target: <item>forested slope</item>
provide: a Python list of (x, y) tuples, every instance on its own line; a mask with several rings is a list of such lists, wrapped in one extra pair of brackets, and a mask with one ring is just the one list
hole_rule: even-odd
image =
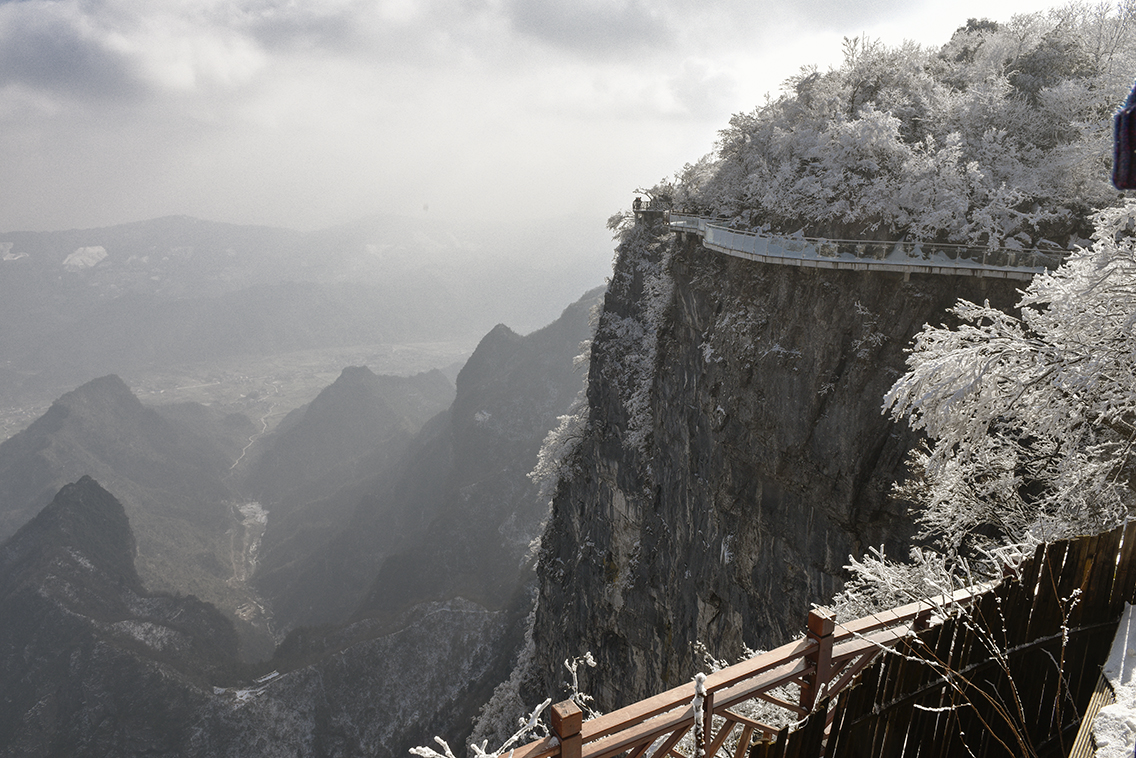
[(1111, 114), (1124, 99), (1136, 74), (1136, 28), (1133, 3), (1127, 1), (1116, 12), (1105, 6), (1072, 5), (1049, 12), (1016, 16), (1006, 23), (972, 19), (938, 50), (907, 43), (895, 47), (867, 39), (845, 39), (843, 65), (826, 73), (807, 66), (786, 83), (784, 94), (746, 113), (736, 114), (721, 133), (715, 153), (682, 170), (672, 191), (680, 206), (732, 219), (739, 226), (838, 238), (913, 239), (1026, 249), (1047, 242), (1063, 247), (1090, 237), (1089, 211), (1116, 202), (1117, 194), (1108, 181), (1111, 157)]

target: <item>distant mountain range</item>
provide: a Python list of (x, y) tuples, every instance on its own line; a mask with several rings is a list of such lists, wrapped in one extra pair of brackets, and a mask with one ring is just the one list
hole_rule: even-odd
[(184, 217), (167, 218), (90, 230), (0, 233), (0, 402), (16, 403), (45, 387), (74, 386), (96, 376), (158, 366), (342, 346), (436, 340), (475, 339), (501, 320), (530, 330), (555, 318), (554, 308), (600, 282), (608, 269), (608, 254), (601, 240), (581, 245), (579, 228), (602, 230), (602, 224), (559, 224), (482, 232), (450, 228), (436, 221), (380, 216), (318, 232), (229, 225)]
[[(531, 566), (524, 560), (530, 544), (539, 535), (547, 510), (529, 476), (543, 439), (582, 388), (585, 377), (572, 361), (591, 332), (590, 315), (603, 293), (595, 289), (569, 307), (554, 324), (523, 337), (500, 324), (483, 339), (457, 378), (456, 397), (450, 409), (427, 423), (398, 463), (374, 467), (373, 474), (268, 525), (262, 565), (255, 584), (273, 604), (279, 628), (343, 621), (351, 617), (391, 618), (418, 603), (461, 596), (495, 610), (507, 606)], [(322, 524), (322, 534), (300, 546), (288, 527), (296, 522)], [(319, 459), (318, 448), (307, 453)]]
[(245, 478), (244, 491), (275, 505), (307, 502), (341, 488), (344, 483), (374, 473), (382, 464), (374, 455), (382, 449), (381, 459), (391, 459), (406, 447), (415, 433), (431, 418), (448, 407), (454, 398), (454, 386), (438, 369), (411, 377), (377, 376), (366, 367), (346, 367), (337, 381), (322, 391), (311, 403), (289, 414), (262, 444), (265, 450), (256, 460)]
[[(157, 408), (144, 407), (120, 378), (111, 375), (92, 381), (58, 399), (44, 415), (22, 432), (0, 444), (0, 537), (8, 537), (46, 505), (63, 485), (89, 475), (116, 493), (127, 510), (138, 545), (138, 570), (146, 586), (159, 591), (192, 593), (235, 614), (237, 608), (256, 601), (243, 587), (234, 584), (234, 530), (240, 529), (239, 497), (228, 479), (229, 468), (252, 432), (252, 423), (242, 415), (225, 416), (198, 404)], [(254, 626), (241, 625), (246, 637), (258, 640), (257, 649), (270, 649), (271, 639), (266, 630)]]
[[(0, 446), (0, 540), (0, 612), (0, 743), (28, 756), (89, 753), (217, 756), (358, 754), (395, 756), (439, 733), (459, 745), (494, 686), (506, 676), (522, 638), (534, 577), (531, 547), (549, 510), (528, 478), (542, 440), (583, 387), (584, 375), (574, 364), (602, 293), (596, 289), (571, 306), (551, 326), (523, 336), (499, 324), (484, 337), (453, 385), (440, 372), (389, 378), (355, 366), (251, 448), (250, 419), (194, 404), (147, 408), (113, 374), (90, 382), (58, 399), (41, 418)], [(292, 630), (272, 655), (270, 628)], [(251, 462), (231, 469), (244, 452)]]

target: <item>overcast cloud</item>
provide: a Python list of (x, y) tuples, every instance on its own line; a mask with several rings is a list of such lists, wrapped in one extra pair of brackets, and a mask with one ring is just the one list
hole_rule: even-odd
[(69, 228), (102, 225), (180, 213), (216, 220), (316, 228), (377, 212), (495, 218), (585, 213), (601, 224), (608, 214), (629, 204), (632, 190), (671, 174), (712, 149), (714, 136), (733, 112), (749, 110), (804, 64), (832, 65), (839, 60), (841, 37), (865, 33), (895, 45), (907, 38), (940, 45), (972, 15), (1006, 20), (1015, 12), (1045, 8), (1037, 2), (961, 0), (944, 8), (930, 2), (806, 0), (778, 3), (702, 0), (0, 0), (0, 230)]

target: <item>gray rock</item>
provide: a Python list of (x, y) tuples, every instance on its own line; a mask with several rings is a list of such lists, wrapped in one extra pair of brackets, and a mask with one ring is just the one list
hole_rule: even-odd
[(888, 497), (893, 482), (903, 477), (905, 456), (917, 437), (881, 414), (882, 396), (904, 368), (905, 349), (925, 321), (942, 322), (944, 309), (960, 297), (1005, 307), (1017, 301), (1013, 283), (958, 277), (821, 270), (753, 263), (708, 251), (695, 242), (684, 245), (641, 225), (622, 243), (593, 349), (589, 376), (590, 430), (578, 447), (571, 474), (558, 488), (539, 563), (540, 588), (535, 634), (537, 660), (524, 697), (531, 702), (563, 694), (563, 660), (591, 651), (599, 663), (583, 684), (605, 711), (688, 681), (701, 665), (691, 646), (701, 640), (720, 658), (735, 659), (748, 648), (769, 648), (800, 632), (811, 603), (823, 603), (841, 587), (848, 556), (882, 544), (891, 555), (904, 555), (914, 530), (910, 513)]

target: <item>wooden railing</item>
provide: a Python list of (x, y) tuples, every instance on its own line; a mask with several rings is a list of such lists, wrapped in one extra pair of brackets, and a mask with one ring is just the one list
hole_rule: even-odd
[[(757, 732), (771, 739), (779, 728), (738, 713), (735, 707), (748, 701), (761, 701), (789, 713), (795, 720), (808, 714), (821, 698), (829, 698), (841, 690), (881, 652), (912, 632), (927, 627), (933, 614), (947, 606), (968, 602), (991, 587), (984, 584), (938, 598), (935, 602), (918, 602), (839, 625), (826, 610), (810, 611), (806, 636), (709, 675), (699, 682), (692, 682), (585, 722), (578, 707), (570, 700), (552, 706), (552, 735), (514, 750), (512, 758), (609, 758), (626, 752), (628, 758), (683, 756), (675, 747), (693, 729), (701, 744), (694, 745), (693, 755), (714, 756), (736, 730), (740, 731), (734, 758), (740, 758)], [(790, 683), (800, 687), (797, 702), (790, 702), (772, 693)], [(702, 729), (695, 729), (695, 695), (701, 697)]]
[(912, 272), (1004, 278), (1029, 279), (1038, 273), (1058, 266), (1069, 253), (1063, 250), (1031, 250), (991, 249), (944, 243), (922, 243), (864, 240), (847, 240), (775, 235), (731, 229), (706, 217), (672, 211), (668, 215), (668, 226), (675, 232), (695, 234), (703, 238), (703, 246), (731, 255), (761, 262), (820, 268), (891, 271), (908, 274)]

